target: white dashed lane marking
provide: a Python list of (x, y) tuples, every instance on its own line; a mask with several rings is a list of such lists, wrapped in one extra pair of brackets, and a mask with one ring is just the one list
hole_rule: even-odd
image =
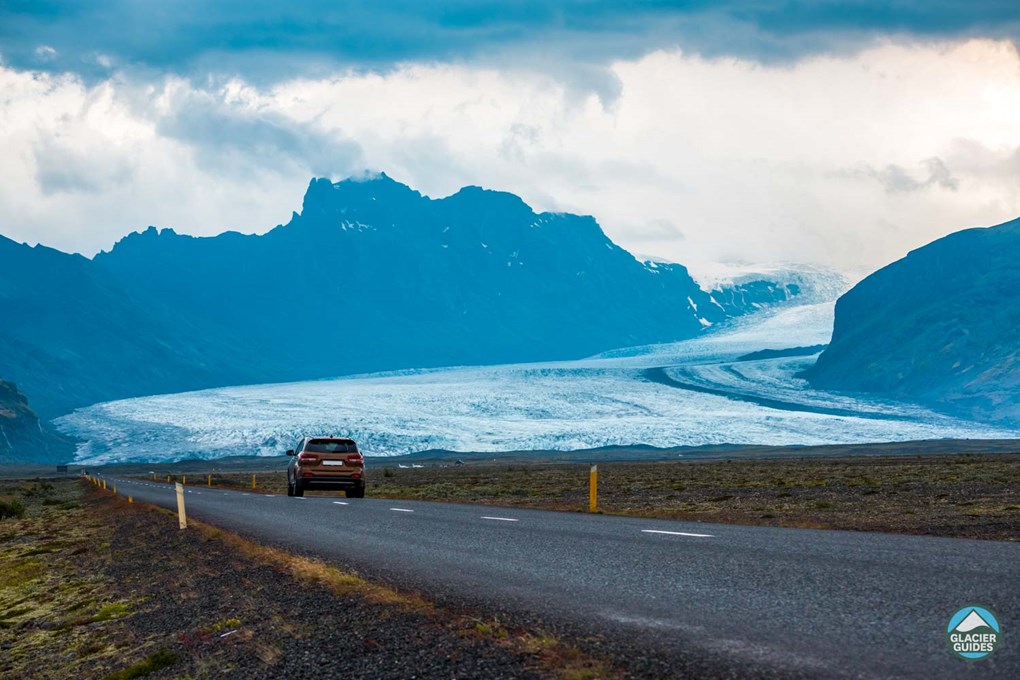
[(415, 510), (400, 508), (388, 508), (392, 511), (401, 512), (413, 513), (414, 511)]
[(680, 532), (657, 530), (649, 530), (641, 530), (643, 533), (658, 534), (692, 537), (714, 537), (714, 535), (694, 533)]
[(333, 501), (334, 504), (340, 505), (344, 505), (345, 507), (349, 503), (337, 501)]
[(513, 518), (502, 517), (488, 516), (481, 516), (482, 519), (498, 521), (514, 522), (518, 522), (520, 520)]

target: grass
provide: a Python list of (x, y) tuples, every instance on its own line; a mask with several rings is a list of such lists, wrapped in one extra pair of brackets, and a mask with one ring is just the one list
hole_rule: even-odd
[[(0, 677), (35, 678), (81, 676), (74, 664), (105, 658), (103, 650), (116, 649), (118, 645), (110, 638), (123, 639), (123, 632), (114, 630), (128, 603), (110, 603), (107, 598), (113, 587), (104, 587), (100, 573), (106, 557), (95, 549), (98, 540), (112, 530), (80, 506), (82, 487), (77, 479), (49, 483), (10, 481), (0, 482), (0, 494), (7, 498), (17, 498), (22, 507), (17, 516), (0, 522), (0, 623), (0, 646), (6, 650), (0, 657)], [(94, 667), (85, 677), (98, 677), (106, 673)]]
[(120, 617), (126, 614), (129, 609), (127, 604), (120, 602), (106, 603), (91, 617), (90, 622), (95, 622), (106, 621)]
[(147, 675), (171, 666), (177, 661), (177, 656), (171, 652), (165, 649), (160, 649), (143, 660), (129, 667), (105, 676), (105, 680), (130, 680)]

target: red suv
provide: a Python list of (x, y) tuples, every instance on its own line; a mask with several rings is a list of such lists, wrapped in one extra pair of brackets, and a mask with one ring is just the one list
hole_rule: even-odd
[(365, 461), (355, 442), (351, 439), (330, 437), (306, 437), (300, 441), (294, 449), (287, 451), (287, 456), (294, 456), (288, 467), (288, 496), (303, 496), (305, 490), (344, 490), (348, 498), (363, 498), (365, 494)]

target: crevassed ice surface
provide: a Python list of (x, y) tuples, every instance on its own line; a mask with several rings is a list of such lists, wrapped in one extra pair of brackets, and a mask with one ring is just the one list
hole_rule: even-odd
[[(107, 402), (78, 410), (56, 421), (60, 429), (83, 440), (77, 459), (90, 463), (247, 455), (279, 455), (307, 434), (330, 434), (354, 437), (368, 455), (393, 455), (429, 449), (480, 452), (538, 449), (567, 450), (612, 445), (648, 444), (661, 447), (729, 443), (774, 445), (844, 443), (922, 439), (1017, 437), (1020, 433), (951, 418), (912, 404), (834, 394), (810, 389), (795, 374), (814, 360), (813, 356), (737, 362), (738, 357), (757, 350), (826, 344), (831, 333), (833, 302), (783, 308), (740, 318), (689, 341), (619, 350), (578, 361), (395, 372), (298, 383), (243, 386)], [(659, 372), (660, 380), (649, 380), (650, 372)]]

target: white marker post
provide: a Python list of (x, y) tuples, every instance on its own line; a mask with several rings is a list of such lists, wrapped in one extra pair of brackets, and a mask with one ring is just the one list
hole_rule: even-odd
[(186, 520), (184, 497), (184, 486), (180, 483), (175, 483), (176, 490), (177, 504), (179, 519), (179, 528), (183, 530), (187, 527)]

